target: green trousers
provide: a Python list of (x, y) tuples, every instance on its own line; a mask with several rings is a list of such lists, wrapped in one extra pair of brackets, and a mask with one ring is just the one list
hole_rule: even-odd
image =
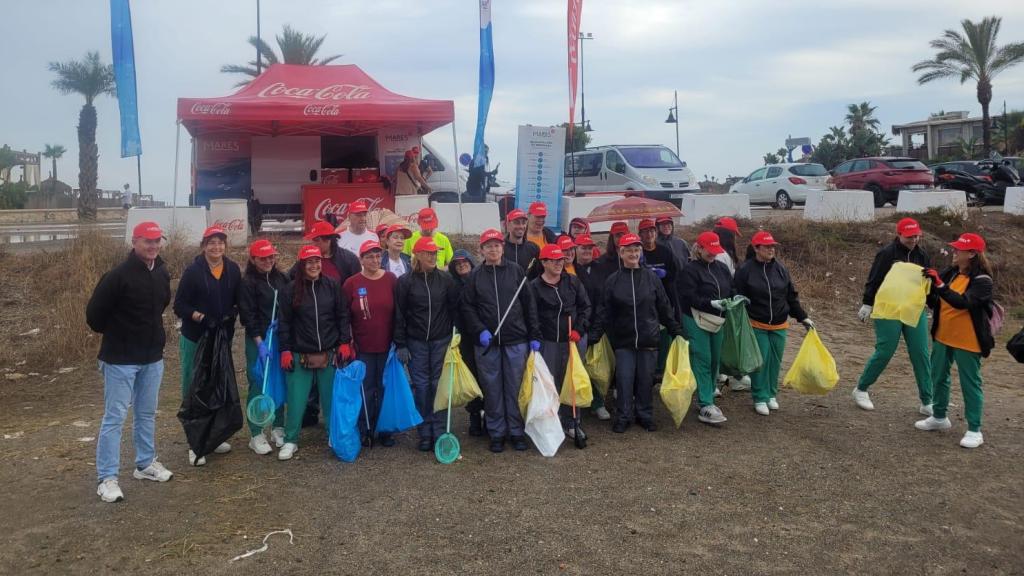
[(333, 383), (335, 367), (331, 365), (318, 370), (309, 370), (299, 365), (299, 355), (295, 354), (293, 370), (287, 374), (287, 403), (288, 407), (285, 418), (285, 442), (297, 444), (309, 396), (315, 380), (318, 389), (321, 409), (325, 426), (329, 428)]
[(182, 399), (184, 400), (190, 387), (193, 376), (195, 363), (195, 354), (199, 343), (192, 341), (183, 335), (179, 335), (179, 356), (181, 367), (181, 391)]
[[(250, 338), (245, 338), (246, 373), (248, 384), (248, 392), (244, 406), (248, 406), (248, 400), (262, 393), (262, 381), (255, 378), (255, 368), (258, 361), (258, 348), (255, 342)], [(277, 406), (275, 412), (275, 416), (272, 425), (273, 428), (280, 428), (284, 426), (284, 406)], [(251, 436), (255, 437), (264, 431), (259, 427), (250, 422), (249, 425)]]
[(920, 401), (923, 406), (932, 403), (932, 382), (928, 344), (929, 337), (926, 313), (922, 311), (918, 324), (912, 328), (897, 320), (874, 320), (876, 340), (875, 350), (868, 361), (858, 382), (857, 388), (865, 392), (875, 382), (886, 367), (896, 351), (901, 334), (905, 341), (918, 388)]
[(980, 432), (983, 408), (983, 397), (980, 354), (949, 346), (933, 340), (931, 354), (931, 370), (934, 388), (933, 404), (934, 418), (946, 418), (951, 386), (951, 367), (954, 361), (957, 366), (964, 402), (965, 417), (970, 431)]
[(714, 405), (714, 398), (717, 376), (719, 369), (722, 343), (725, 332), (711, 333), (699, 328), (692, 316), (683, 315), (683, 321), (684, 329), (689, 341), (689, 348), (691, 367), (697, 382), (698, 397), (700, 406)]
[(761, 353), (763, 362), (761, 368), (756, 372), (750, 374), (752, 396), (754, 403), (764, 403), (777, 396), (780, 371), (783, 354), (787, 339), (787, 330), (766, 330), (754, 328), (753, 331)]

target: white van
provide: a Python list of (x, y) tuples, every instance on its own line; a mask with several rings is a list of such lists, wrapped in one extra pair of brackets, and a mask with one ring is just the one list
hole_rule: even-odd
[(421, 141), (422, 145), (421, 157), (433, 171), (426, 180), (433, 192), (456, 192), (456, 176), (459, 180), (459, 191), (466, 192), (467, 172), (463, 169), (456, 170), (449, 162), (451, 151), (447, 154), (439, 154), (425, 139)]
[[(670, 201), (681, 208), (683, 194), (699, 192), (700, 188), (696, 179), (686, 163), (680, 160), (673, 151), (663, 145), (611, 145), (592, 148), (573, 154), (566, 154), (565, 171), (565, 189), (567, 193), (608, 192), (630, 190), (644, 192), (645, 196), (652, 199)], [(575, 157), (575, 167), (571, 158)]]

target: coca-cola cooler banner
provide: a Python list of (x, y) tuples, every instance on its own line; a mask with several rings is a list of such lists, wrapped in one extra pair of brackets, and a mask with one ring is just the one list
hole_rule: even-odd
[(382, 175), (394, 180), (399, 164), (403, 161), (405, 151), (417, 146), (421, 146), (421, 139), (413, 127), (397, 128), (393, 127), (380, 130), (378, 134), (378, 157), (383, 167)]
[(251, 141), (248, 135), (212, 135), (195, 138), (196, 171), (195, 176), (195, 205), (209, 206), (210, 199), (247, 199), (252, 186), (251, 153)]
[(548, 212), (546, 220), (547, 227), (556, 231), (560, 230), (560, 222), (561, 198), (564, 186), (565, 138), (565, 129), (558, 127), (527, 126), (519, 126), (516, 180), (516, 206), (525, 210), (531, 202), (541, 201), (546, 204)]
[(340, 222), (347, 217), (349, 204), (359, 200), (366, 202), (370, 210), (384, 208), (394, 211), (395, 207), (395, 198), (380, 183), (366, 184), (333, 185), (311, 184), (302, 186), (302, 206), (305, 231), (309, 230), (313, 224), (319, 221), (327, 221), (329, 216), (333, 214), (335, 221)]

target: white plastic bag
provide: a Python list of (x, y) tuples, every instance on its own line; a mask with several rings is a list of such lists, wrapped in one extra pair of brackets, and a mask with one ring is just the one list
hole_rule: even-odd
[(565, 437), (558, 414), (559, 406), (559, 395), (555, 387), (553, 377), (540, 354), (532, 352), (534, 367), (532, 383), (532, 392), (525, 419), (525, 431), (543, 456), (550, 457), (554, 456)]

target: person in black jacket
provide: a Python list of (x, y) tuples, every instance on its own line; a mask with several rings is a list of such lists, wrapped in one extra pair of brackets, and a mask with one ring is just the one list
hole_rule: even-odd
[[(449, 274), (453, 278), (458, 296), (458, 304), (454, 312), (456, 325), (460, 335), (459, 349), (463, 359), (472, 374), (476, 375), (475, 346), (475, 340), (469, 336), (464, 317), (461, 311), (466, 284), (472, 271), (476, 265), (468, 250), (460, 249), (454, 251), (454, 256), (448, 267)], [(484, 434), (483, 420), (484, 402), (482, 396), (469, 401), (465, 407), (469, 417), (469, 426), (468, 433), (472, 436), (480, 436)]]
[[(288, 279), (276, 266), (278, 252), (269, 240), (261, 239), (253, 242), (249, 248), (250, 257), (241, 282), (238, 301), (240, 321), (245, 330), (245, 350), (248, 386), (248, 397), (252, 398), (261, 393), (263, 382), (255, 377), (257, 363), (263, 364), (266, 368), (272, 361), (276, 369), (279, 358), (271, 358), (270, 350), (264, 338), (272, 322), (271, 315), (276, 314), (280, 318), (280, 300), (278, 296), (288, 283)], [(249, 448), (257, 454), (262, 455), (270, 453), (272, 449), (262, 428), (249, 422), (251, 437)], [(277, 407), (271, 429), (271, 438), (279, 449), (284, 444), (284, 405)]]
[[(181, 364), (181, 391), (183, 399), (187, 396), (193, 379), (196, 353), (199, 341), (203, 334), (222, 325), (226, 328), (229, 343), (233, 338), (234, 328), (238, 312), (238, 293), (241, 282), (241, 271), (237, 264), (225, 256), (227, 245), (227, 233), (217, 225), (206, 228), (201, 243), (202, 252), (184, 271), (176, 291), (173, 308), (174, 312), (181, 320), (181, 332), (179, 340), (179, 357)], [(189, 465), (200, 466), (205, 464), (205, 457), (196, 459), (194, 452), (189, 450)], [(215, 449), (215, 453), (221, 454), (231, 451), (231, 445), (224, 441)]]
[(484, 263), (472, 272), (463, 295), (462, 310), (468, 333), (478, 344), (475, 351), (478, 381), (484, 392), (486, 426), (491, 439), (490, 448), (491, 452), (503, 452), (505, 437), (509, 435), (514, 449), (520, 452), (527, 449), (523, 417), (518, 407), (518, 397), (529, 351), (540, 351), (540, 336), (535, 303), (525, 284), (526, 280), (522, 268), (503, 260), (504, 238), (498, 230), (490, 229), (481, 234), (480, 243)]
[(618, 253), (622, 259), (622, 269), (612, 274), (606, 282), (591, 325), (590, 341), (596, 343), (606, 332), (615, 354), (616, 416), (612, 432), (624, 433), (633, 419), (646, 430), (652, 432), (657, 429), (653, 419), (653, 385), (660, 334), (660, 325), (664, 325), (671, 336), (681, 336), (683, 332), (675, 316), (669, 299), (659, 278), (650, 269), (641, 267), (640, 260), (642, 251), (640, 238), (633, 234), (624, 234), (618, 242)]
[(503, 260), (517, 264), (526, 274), (531, 264), (539, 257), (539, 249), (536, 244), (528, 241), (526, 237), (527, 223), (527, 214), (520, 209), (515, 209), (506, 214), (506, 223), (507, 235), (504, 240)]
[[(594, 257), (596, 249), (595, 243), (589, 234), (582, 234), (576, 237), (574, 241), (578, 245), (575, 267), (577, 276), (584, 287), (591, 305), (592, 317), (601, 298), (601, 291), (607, 278), (604, 268), (598, 265)], [(611, 416), (604, 404), (604, 399), (595, 387), (593, 391), (593, 401), (590, 408), (597, 419), (603, 421), (610, 420)]]
[(296, 451), (304, 413), (311, 389), (315, 386), (319, 393), (320, 405), (324, 415), (324, 421), (329, 427), (333, 380), (337, 361), (349, 362), (355, 359), (355, 353), (351, 343), (351, 328), (340, 288), (332, 279), (323, 276), (321, 252), (316, 246), (308, 245), (300, 249), (298, 257), (300, 266), (299, 273), (280, 296), (281, 312), (279, 327), (281, 350), (280, 366), (287, 371), (287, 405), (285, 424), (285, 443), (278, 454), (278, 460), (289, 460)]
[[(873, 319), (876, 342), (874, 352), (868, 361), (852, 394), (856, 405), (865, 410), (875, 409), (867, 391), (877, 380), (895, 353), (902, 334), (913, 369), (920, 399), (919, 412), (926, 416), (932, 414), (932, 383), (928, 342), (928, 329), (926, 312), (923, 308), (916, 326), (908, 326), (895, 319)], [(895, 262), (907, 262), (916, 264), (924, 268), (930, 267), (930, 259), (920, 245), (922, 232), (919, 224), (911, 218), (903, 218), (897, 224), (897, 238), (877, 252), (869, 273), (858, 318), (863, 322), (871, 316), (876, 293)]]
[[(358, 257), (352, 252), (338, 247), (337, 242), (339, 236), (334, 227), (328, 222), (318, 221), (312, 226), (310, 230), (304, 237), (310, 244), (319, 248), (322, 255), (322, 269), (321, 273), (324, 277), (332, 280), (340, 287), (350, 277), (362, 271), (362, 265)], [(294, 279), (299, 269), (298, 261), (291, 269), (288, 275), (290, 279)]]
[(933, 269), (924, 270), (925, 275), (932, 280), (934, 290), (929, 297), (933, 320), (932, 329), (931, 371), (934, 394), (933, 415), (915, 423), (916, 428), (927, 431), (948, 429), (952, 426), (947, 414), (951, 383), (950, 369), (956, 362), (964, 401), (964, 413), (968, 428), (959, 444), (965, 448), (976, 448), (983, 443), (981, 428), (983, 401), (981, 359), (988, 357), (994, 346), (994, 338), (989, 324), (992, 313), (994, 287), (989, 264), (985, 256), (986, 242), (979, 234), (965, 233), (949, 245), (954, 249), (953, 265), (940, 274)]
[(719, 372), (721, 348), (724, 335), (720, 328), (724, 322), (724, 301), (734, 296), (732, 276), (724, 263), (715, 258), (725, 252), (716, 233), (708, 231), (700, 234), (693, 248), (693, 256), (683, 269), (678, 283), (680, 306), (683, 312), (683, 327), (690, 345), (690, 362), (697, 384), (700, 409), (697, 419), (708, 424), (721, 424), (727, 420), (714, 402), (716, 387), (716, 376)]
[(425, 235), (417, 241), (413, 249), (412, 272), (399, 278), (395, 303), (395, 320), (394, 340), (399, 359), (408, 366), (417, 407), (423, 419), (418, 429), (419, 442), (418, 449), (425, 452), (433, 450), (435, 440), (445, 432), (448, 411), (434, 411), (433, 406), (446, 353), (451, 342), (459, 295), (454, 281), (448, 273), (437, 268), (438, 247), (433, 238)]
[(166, 483), (174, 475), (157, 460), (155, 444), (155, 419), (164, 366), (163, 354), (166, 338), (162, 315), (171, 300), (170, 276), (159, 254), (163, 233), (155, 222), (146, 221), (136, 225), (132, 235), (132, 250), (124, 261), (101, 277), (91, 296), (86, 309), (86, 321), (90, 329), (103, 335), (98, 355), (100, 369), (104, 379), (104, 411), (96, 445), (97, 493), (104, 502), (114, 502), (124, 499), (118, 481), (121, 446), (121, 433), (129, 408), (133, 408), (133, 442), (136, 454), (133, 477)]
[(748, 299), (747, 310), (763, 360), (761, 368), (751, 375), (754, 408), (758, 414), (768, 416), (771, 410), (779, 410), (777, 398), (780, 369), (787, 336), (788, 318), (792, 316), (809, 330), (815, 327), (800, 303), (797, 291), (786, 268), (776, 258), (777, 243), (769, 232), (763, 230), (754, 234), (751, 242), (754, 252), (754, 258), (748, 259), (740, 266), (734, 277), (734, 285), (736, 293)]
[(676, 258), (676, 262), (677, 270), (681, 270), (685, 263), (690, 260), (690, 248), (686, 241), (674, 235), (674, 218), (667, 216), (657, 217), (655, 221), (658, 233), (658, 242), (670, 248)]
[[(568, 343), (576, 344), (582, 359), (586, 352), (586, 341), (580, 334), (587, 334), (589, 323), (591, 305), (584, 286), (576, 276), (565, 272), (565, 253), (556, 245), (548, 244), (541, 251), (541, 260), (544, 272), (528, 283), (537, 307), (537, 314), (541, 336), (541, 353), (554, 379), (556, 387), (561, 391), (569, 357)], [(571, 438), (575, 433), (573, 407), (564, 405), (559, 408), (562, 424)]]

